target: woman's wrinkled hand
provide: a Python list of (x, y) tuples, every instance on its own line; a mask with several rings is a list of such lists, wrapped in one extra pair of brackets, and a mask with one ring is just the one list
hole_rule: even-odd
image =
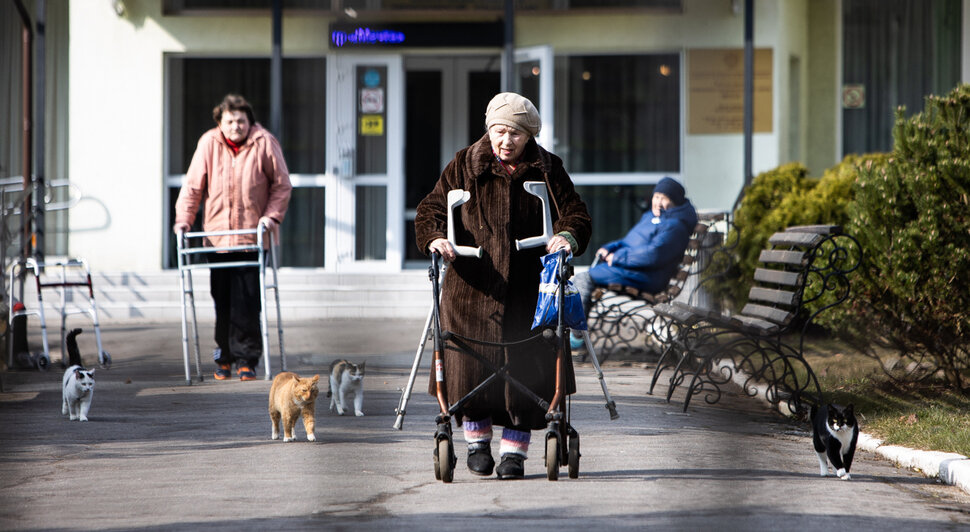
[(565, 249), (568, 253), (572, 253), (572, 249), (570, 244), (567, 239), (560, 235), (554, 235), (547, 243), (546, 249), (547, 253), (553, 253), (558, 251), (561, 249)]
[(454, 248), (448, 240), (443, 238), (439, 238), (432, 241), (429, 246), (429, 250), (432, 252), (438, 252), (445, 261), (446, 262), (453, 262), (457, 256)]

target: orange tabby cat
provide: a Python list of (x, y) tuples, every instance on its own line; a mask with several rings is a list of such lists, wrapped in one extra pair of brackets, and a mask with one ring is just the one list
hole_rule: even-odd
[(283, 432), (283, 441), (287, 442), (295, 439), (294, 430), (297, 418), (302, 414), (308, 441), (315, 441), (314, 428), (314, 415), (315, 403), (318, 393), (319, 374), (311, 378), (302, 378), (291, 372), (282, 372), (274, 378), (269, 395), (269, 412), (272, 423), (272, 439), (279, 439), (279, 425), (282, 418)]

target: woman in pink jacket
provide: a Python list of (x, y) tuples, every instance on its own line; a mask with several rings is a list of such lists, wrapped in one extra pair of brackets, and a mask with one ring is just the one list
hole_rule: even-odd
[[(287, 210), (291, 189), (288, 170), (278, 141), (272, 134), (255, 121), (251, 106), (241, 95), (228, 94), (212, 113), (217, 126), (203, 134), (199, 141), (176, 204), (176, 217), (173, 229), (177, 234), (188, 231), (194, 221), (200, 204), (204, 201), (203, 231), (209, 232), (256, 228), (260, 222), (275, 233)], [(241, 380), (255, 380), (257, 366), (262, 355), (262, 344), (259, 314), (260, 310), (259, 273), (256, 267), (211, 268), (210, 275), (210, 291), (215, 304), (215, 339), (217, 347), (213, 355), (217, 367), (215, 378), (221, 381), (230, 378), (233, 363), (237, 364), (237, 372)], [(209, 237), (207, 244), (216, 247), (256, 243), (255, 235)], [(256, 261), (256, 252), (226, 252), (209, 255), (209, 262)]]

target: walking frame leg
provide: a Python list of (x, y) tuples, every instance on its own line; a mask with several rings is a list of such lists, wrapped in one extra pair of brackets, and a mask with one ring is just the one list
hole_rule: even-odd
[(407, 384), (402, 392), (398, 407), (395, 412), (398, 415), (392, 427), (398, 430), (402, 430), (403, 426), (403, 419), (406, 412), (406, 407), (412, 391), (416, 376), (431, 328), (434, 310), (432, 305), (429, 311), (415, 355), (410, 374)]
[(44, 310), (44, 304), (40, 280), (40, 270), (35, 266), (34, 271), (35, 278), (37, 279), (37, 296), (38, 314), (41, 327), (44, 356), (46, 356), (48, 361), (50, 360), (50, 355), (48, 335)]
[(270, 247), (273, 279), (272, 286), (274, 292), (276, 311), (277, 328), (279, 340), (280, 362), (281, 371), (288, 371), (286, 362), (283, 335), (283, 330), (280, 299), (279, 294), (278, 267), (278, 259), (277, 248), (274, 235), (270, 234)]
[(197, 316), (194, 297), (194, 287), (193, 278), (189, 270), (187, 279), (189, 288), (188, 297), (191, 313), (193, 333), (195, 361), (197, 376), (202, 383), (203, 377), (201, 369), (201, 351), (199, 339)]
[(264, 364), (264, 368), (265, 380), (270, 380), (272, 373), (270, 366), (268, 324), (266, 304), (265, 260), (265, 251), (262, 247), (262, 242), (260, 238), (259, 243), (260, 246), (258, 251), (259, 265), (260, 307), (260, 323)]
[[(191, 380), (189, 356), (189, 346), (188, 327), (186, 310), (187, 300), (187, 296), (186, 285), (187, 283), (186, 276), (190, 273), (186, 270), (180, 268), (179, 276), (179, 281), (181, 304), (181, 316), (182, 344), (186, 384), (191, 386)], [(181, 267), (181, 255), (178, 259)]]
[(588, 331), (582, 331), (583, 338), (599, 381), (605, 398), (607, 402), (606, 407), (610, 413), (610, 419), (614, 420), (618, 419), (619, 415), (616, 410), (615, 402), (612, 399), (608, 391), (604, 376), (600, 366)]

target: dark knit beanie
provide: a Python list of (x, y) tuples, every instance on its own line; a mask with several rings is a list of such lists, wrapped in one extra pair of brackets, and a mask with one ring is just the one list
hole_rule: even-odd
[(685, 190), (682, 185), (672, 178), (668, 177), (665, 177), (658, 182), (653, 191), (655, 193), (661, 193), (667, 196), (676, 206), (680, 206), (686, 201), (685, 194)]

